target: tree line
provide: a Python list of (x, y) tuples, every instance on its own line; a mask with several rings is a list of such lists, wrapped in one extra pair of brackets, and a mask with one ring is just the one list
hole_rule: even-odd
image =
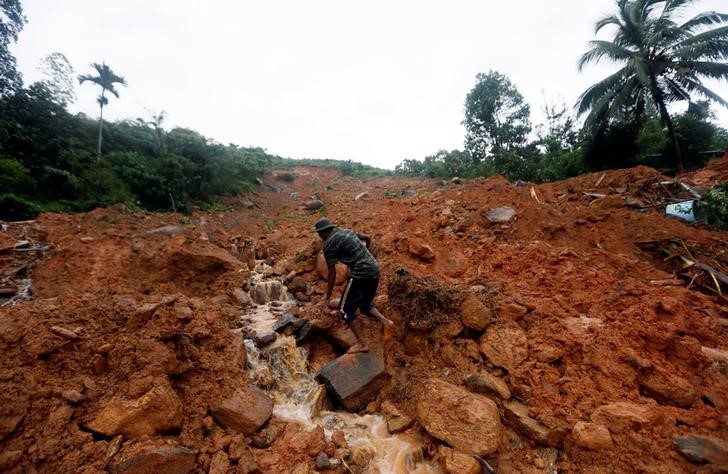
[[(588, 171), (645, 164), (669, 171), (676, 171), (703, 166), (713, 150), (723, 150), (728, 144), (728, 132), (715, 123), (711, 104), (728, 107), (728, 103), (704, 84), (704, 79), (728, 79), (728, 15), (711, 11), (701, 13), (685, 21), (679, 21), (679, 12), (695, 0), (616, 0), (616, 11), (595, 23), (595, 34), (611, 28), (612, 38), (591, 41), (589, 50), (577, 61), (580, 70), (590, 64), (606, 61), (619, 65), (619, 70), (585, 90), (574, 109), (564, 105), (544, 104), (546, 123), (533, 129), (530, 119), (530, 107), (508, 77), (497, 71), (477, 74), (475, 87), (466, 95), (464, 124), (466, 131), (463, 150), (441, 151), (420, 160), (406, 159), (395, 168), (399, 174), (427, 176), (487, 176), (498, 173), (510, 178), (541, 182), (566, 178)], [(671, 116), (668, 105), (688, 102), (687, 111)]]

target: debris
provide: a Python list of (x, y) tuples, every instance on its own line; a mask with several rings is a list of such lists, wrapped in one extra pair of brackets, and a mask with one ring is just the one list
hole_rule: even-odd
[(355, 196), (354, 201), (357, 202), (370, 196), (371, 195), (367, 192), (365, 191), (360, 193)]
[(432, 262), (435, 258), (435, 254), (432, 248), (427, 244), (420, 239), (416, 238), (410, 239), (408, 249), (410, 254), (426, 262)]
[(121, 460), (112, 466), (111, 474), (164, 473), (186, 474), (190, 472), (195, 468), (196, 462), (196, 453), (184, 446), (171, 445), (153, 446), (145, 447), (131, 454), (122, 456)]
[(703, 464), (712, 464), (716, 468), (713, 472), (726, 472), (728, 469), (728, 444), (726, 441), (712, 437), (696, 435), (689, 435), (675, 437), (673, 442), (676, 449), (692, 463)]
[(185, 233), (185, 227), (178, 225), (167, 225), (145, 232), (148, 234), (154, 234), (171, 236), (174, 235), (180, 235)]
[(695, 200), (690, 200), (688, 201), (683, 201), (676, 203), (666, 205), (665, 212), (668, 216), (676, 217), (687, 222), (696, 222), (696, 217), (694, 212), (695, 204)]
[(541, 202), (538, 196), (534, 187), (531, 187), (529, 193), (530, 195), (537, 203), (541, 204)]
[(517, 401), (514, 401), (503, 404), (505, 422), (512, 428), (519, 433), (540, 445), (561, 448), (565, 434), (562, 430), (551, 429), (529, 416), (529, 407), (522, 403)]

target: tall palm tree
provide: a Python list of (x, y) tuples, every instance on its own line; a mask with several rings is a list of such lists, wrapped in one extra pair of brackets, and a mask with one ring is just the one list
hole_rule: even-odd
[(682, 23), (678, 23), (676, 18), (682, 10), (696, 0), (617, 0), (618, 13), (606, 17), (596, 23), (595, 34), (607, 27), (615, 27), (612, 41), (598, 40), (590, 42), (590, 48), (577, 63), (580, 71), (588, 64), (608, 60), (622, 65), (621, 69), (587, 89), (578, 99), (578, 111), (580, 115), (588, 111), (587, 124), (603, 124), (627, 110), (639, 116), (647, 105), (653, 105), (667, 129), (675, 151), (677, 169), (682, 172), (683, 164), (673, 124), (668, 111), (668, 103), (690, 99), (696, 95), (728, 107), (728, 102), (706, 87), (701, 80), (706, 78), (727, 79), (728, 75), (728, 15), (711, 11), (701, 13)]
[(126, 80), (122, 77), (114, 73), (109, 66), (104, 63), (101, 64), (95, 63), (90, 64), (96, 71), (97, 75), (93, 75), (85, 74), (78, 77), (80, 85), (87, 81), (97, 84), (103, 90), (97, 100), (100, 106), (99, 129), (98, 140), (97, 155), (99, 158), (101, 154), (103, 127), (103, 107), (108, 104), (108, 98), (105, 96), (107, 91), (118, 98), (119, 94), (115, 88), (115, 84), (127, 85)]

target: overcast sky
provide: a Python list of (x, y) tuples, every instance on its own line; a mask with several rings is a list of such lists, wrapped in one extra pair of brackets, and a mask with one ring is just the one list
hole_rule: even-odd
[[(391, 169), (404, 158), (421, 158), (440, 149), (463, 148), (463, 102), (468, 91), (474, 86), (476, 73), (497, 70), (509, 76), (531, 106), (533, 123), (542, 122), (544, 98), (573, 105), (580, 93), (615, 67), (590, 67), (582, 74), (577, 71), (576, 60), (587, 49), (595, 21), (613, 10), (614, 0), (440, 0), (371, 0), (358, 2), (335, 0), (196, 1), (192, 0), (21, 0), (28, 22), (13, 50), (27, 83), (39, 79), (38, 63), (45, 54), (58, 51), (66, 55), (78, 73), (92, 72), (88, 63), (104, 61), (128, 80), (129, 87), (120, 89), (120, 99), (111, 98), (104, 116), (111, 119), (149, 117), (151, 111), (167, 111), (166, 128), (183, 125), (223, 143), (265, 147), (270, 152), (292, 157), (348, 159)], [(88, 83), (77, 87), (78, 100), (71, 110), (98, 116), (97, 89)], [(728, 11), (726, 0), (699, 0), (692, 12), (708, 10)], [(728, 83), (709, 83), (720, 95), (728, 100)], [(728, 128), (728, 111), (720, 109), (720, 124)]]

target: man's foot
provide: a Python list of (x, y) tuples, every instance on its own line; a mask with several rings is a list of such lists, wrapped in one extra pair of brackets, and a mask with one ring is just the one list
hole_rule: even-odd
[(383, 333), (382, 342), (385, 343), (389, 342), (392, 338), (395, 330), (395, 325), (393, 321), (389, 320), (388, 319), (383, 328)]
[(347, 353), (348, 353), (369, 352), (369, 348), (367, 346), (357, 343), (348, 350)]

